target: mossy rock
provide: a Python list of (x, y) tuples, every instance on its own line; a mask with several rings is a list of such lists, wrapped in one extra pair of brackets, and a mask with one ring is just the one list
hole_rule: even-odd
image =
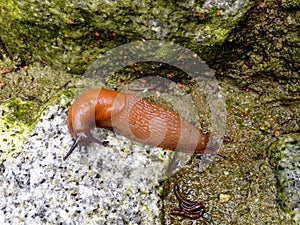
[(278, 185), (278, 195), (279, 203), (282, 209), (290, 214), (291, 218), (294, 222), (299, 223), (300, 221), (300, 210), (299, 206), (300, 194), (300, 134), (295, 134), (293, 135), (288, 135), (281, 137), (273, 143), (271, 145), (269, 149), (270, 162), (274, 167)]
[(2, 44), (11, 55), (19, 58), (25, 62), (33, 60), (42, 61), (60, 68), (66, 69), (75, 73), (82, 73), (90, 63), (94, 61), (99, 54), (103, 54), (108, 50), (135, 40), (152, 39), (176, 42), (198, 53), (212, 52), (215, 46), (221, 45), (239, 20), (249, 8), (249, 2), (240, 0), (230, 4), (225, 3), (219, 4), (213, 1), (208, 4), (203, 1), (197, 2), (185, 1), (181, 2), (157, 1), (103, 1), (82, 0), (70, 1), (50, 0), (46, 1), (34, 0), (7, 0), (0, 3), (1, 14), (0, 19), (0, 36)]
[(73, 91), (64, 91), (57, 94), (58, 95), (50, 99), (47, 104), (42, 107), (38, 102), (34, 101), (24, 101), (19, 98), (12, 98), (8, 99), (0, 104), (0, 137), (1, 147), (0, 152), (2, 153), (0, 157), (0, 166), (6, 158), (10, 156), (15, 157), (22, 150), (22, 146), (27, 137), (28, 137), (43, 113), (46, 107), (53, 104), (62, 105), (68, 107), (73, 99), (74, 95)]

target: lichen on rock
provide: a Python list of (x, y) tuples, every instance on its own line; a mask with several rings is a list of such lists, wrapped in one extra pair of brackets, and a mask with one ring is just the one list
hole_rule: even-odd
[(291, 218), (294, 222), (299, 223), (300, 221), (300, 209), (299, 205), (300, 195), (300, 134), (294, 134), (292, 135), (286, 135), (279, 138), (279, 139), (272, 143), (269, 149), (270, 162), (274, 166), (275, 170), (276, 177), (278, 182), (278, 197), (280, 205), (284, 210), (290, 214)]

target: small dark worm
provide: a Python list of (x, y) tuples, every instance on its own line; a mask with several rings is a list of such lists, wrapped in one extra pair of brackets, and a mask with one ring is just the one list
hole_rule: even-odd
[(179, 189), (179, 185), (177, 184), (175, 184), (173, 190), (175, 195), (180, 202), (190, 206), (196, 204), (197, 204), (197, 202), (191, 201), (183, 198), (180, 193)]
[(179, 206), (181, 210), (182, 208), (182, 211), (187, 212), (199, 213), (200, 212), (203, 210), (203, 205), (198, 203), (196, 203), (192, 205), (185, 205), (181, 202), (179, 202)]
[(197, 202), (188, 200), (183, 198), (180, 193), (179, 190), (179, 186), (180, 185), (176, 184), (174, 186), (174, 193), (176, 197), (179, 201), (179, 208), (181, 209), (174, 209), (169, 212), (173, 215), (180, 216), (192, 219), (197, 219), (204, 215), (205, 209), (205, 207), (202, 202)]
[(173, 209), (173, 211), (172, 209), (170, 213), (173, 215), (178, 216), (179, 216), (191, 219), (197, 219), (203, 216), (203, 213), (187, 213), (180, 210)]

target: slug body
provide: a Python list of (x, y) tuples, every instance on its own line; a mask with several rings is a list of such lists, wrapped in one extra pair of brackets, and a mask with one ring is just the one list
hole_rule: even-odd
[(75, 141), (68, 154), (63, 158), (66, 159), (74, 149), (79, 141), (84, 141), (86, 138), (96, 142), (100, 142), (91, 135), (91, 129), (95, 127), (102, 128), (112, 128), (118, 133), (129, 139), (140, 143), (193, 154), (200, 154), (207, 153), (205, 151), (210, 135), (202, 133), (199, 129), (175, 112), (159, 105), (148, 101), (140, 97), (134, 95), (106, 89), (94, 89), (85, 92), (74, 102), (70, 108), (68, 116), (68, 126), (70, 134)]

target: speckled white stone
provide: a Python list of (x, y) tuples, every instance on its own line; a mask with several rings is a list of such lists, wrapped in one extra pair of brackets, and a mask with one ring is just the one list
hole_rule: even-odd
[(97, 134), (100, 140), (109, 142), (107, 146), (92, 144), (88, 147), (77, 148), (66, 161), (61, 160), (71, 145), (72, 141), (66, 126), (67, 108), (62, 105), (66, 104), (63, 99), (61, 103), (53, 106), (46, 110), (36, 127), (28, 138), (16, 157), (7, 157), (1, 166), (0, 187), (0, 224), (6, 225), (35, 224), (160, 224), (159, 216), (161, 201), (158, 195), (159, 189), (159, 180), (164, 179), (164, 170), (173, 156), (172, 152), (133, 143), (125, 138), (110, 131), (99, 129)]

